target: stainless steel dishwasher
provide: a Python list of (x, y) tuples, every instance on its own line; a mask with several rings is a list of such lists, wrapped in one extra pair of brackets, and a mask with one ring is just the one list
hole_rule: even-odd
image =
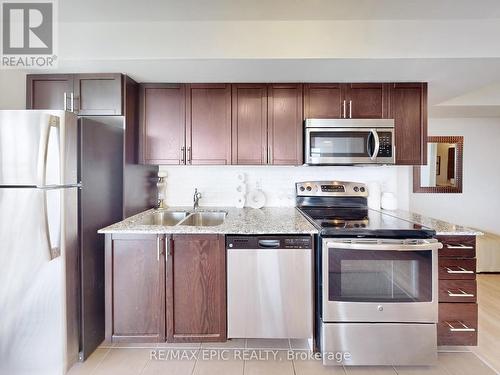
[(312, 261), (312, 236), (227, 236), (227, 295), (228, 317), (228, 338), (313, 338), (313, 321), (312, 310), (313, 306)]

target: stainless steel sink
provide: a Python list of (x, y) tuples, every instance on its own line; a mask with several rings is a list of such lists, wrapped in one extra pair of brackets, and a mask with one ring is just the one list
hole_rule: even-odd
[(190, 214), (186, 219), (179, 223), (179, 225), (198, 226), (215, 226), (223, 224), (228, 213), (224, 211), (200, 211)]
[(155, 212), (146, 216), (136, 223), (138, 224), (149, 225), (173, 226), (177, 224), (189, 215), (189, 212), (181, 211), (158, 211), (160, 212)]

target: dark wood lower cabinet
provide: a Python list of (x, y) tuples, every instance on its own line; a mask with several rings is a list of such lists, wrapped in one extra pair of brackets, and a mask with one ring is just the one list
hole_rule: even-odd
[(225, 242), (223, 235), (173, 235), (167, 261), (167, 341), (176, 342), (226, 341), (226, 272)]
[(165, 241), (164, 235), (122, 235), (115, 234), (106, 236), (105, 282), (106, 308), (106, 339), (113, 342), (162, 342), (165, 338)]
[(181, 342), (226, 341), (226, 274), (225, 237), (221, 235), (175, 235), (107, 234), (105, 255), (106, 339), (111, 342)]

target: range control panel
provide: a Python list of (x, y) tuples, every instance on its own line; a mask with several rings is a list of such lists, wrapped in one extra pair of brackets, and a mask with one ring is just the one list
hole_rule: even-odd
[(368, 197), (368, 190), (365, 184), (353, 182), (333, 181), (314, 181), (310, 182), (302, 182), (296, 183), (296, 192), (297, 196), (339, 196), (354, 197), (352, 196), (364, 197)]
[(380, 132), (378, 133), (379, 137), (380, 147), (379, 148), (378, 157), (392, 157), (393, 151), (392, 137), (392, 133), (390, 132)]

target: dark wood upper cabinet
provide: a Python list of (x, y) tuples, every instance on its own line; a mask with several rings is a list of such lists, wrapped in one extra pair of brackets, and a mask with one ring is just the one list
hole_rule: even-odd
[(140, 111), (142, 144), (142, 157), (141, 162), (148, 164), (175, 164), (173, 165), (185, 164), (185, 158), (186, 154), (185, 143), (186, 110), (185, 85), (181, 84), (142, 84), (140, 90)]
[(303, 161), (303, 98), (302, 91), (303, 89), (301, 84), (270, 84), (268, 87), (268, 143), (269, 150), (268, 157), (268, 164), (285, 165), (301, 165)]
[(381, 83), (351, 83), (349, 84), (344, 84), (344, 98), (346, 101), (346, 118), (361, 119), (373, 119), (388, 118), (389, 98), (389, 84)]
[(70, 103), (71, 95), (73, 92), (73, 75), (57, 74), (39, 74), (35, 75), (27, 75), (26, 100), (26, 109), (43, 109), (66, 110), (70, 110)]
[(186, 131), (186, 156), (187, 164), (217, 164), (222, 165), (231, 163), (231, 84), (191, 84), (187, 86), (187, 96), (186, 100), (187, 110), (186, 120), (187, 124)]
[(343, 94), (342, 85), (337, 83), (328, 83), (324, 84), (316, 83), (304, 84), (304, 118), (328, 119), (329, 118), (344, 118)]
[(121, 74), (57, 74), (27, 75), (27, 98), (26, 109), (53, 109), (70, 111), (82, 116), (93, 115), (97, 116), (104, 115), (123, 115), (124, 85), (123, 86), (124, 76)]
[(106, 339), (115, 342), (160, 342), (165, 340), (165, 239), (163, 235), (122, 235), (106, 235), (105, 276), (106, 310)]
[(123, 115), (123, 87), (123, 74), (76, 74), (74, 77), (75, 112), (82, 116), (105, 115)]
[(176, 342), (226, 341), (226, 272), (225, 241), (223, 235), (197, 235), (174, 235), (167, 260), (167, 341)]
[(266, 164), (268, 156), (267, 139), (267, 84), (232, 84), (232, 164), (248, 164), (253, 165)]
[(427, 158), (427, 83), (393, 83), (390, 88), (390, 118), (394, 118), (395, 124), (396, 164), (403, 165), (413, 165), (426, 164)]

